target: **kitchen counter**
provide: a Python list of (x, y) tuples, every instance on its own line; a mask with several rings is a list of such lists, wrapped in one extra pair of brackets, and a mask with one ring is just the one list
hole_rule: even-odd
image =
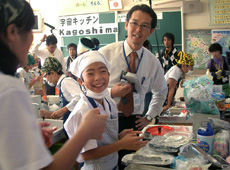
[[(51, 125), (48, 127), (52, 127), (56, 126), (58, 128), (57, 130), (53, 132), (53, 136), (52, 143), (53, 144), (59, 141), (64, 138), (65, 138), (65, 136), (63, 128), (63, 120), (47, 119), (45, 119), (45, 122), (49, 122), (50, 124)], [(38, 121), (43, 121), (42, 119), (38, 119)]]

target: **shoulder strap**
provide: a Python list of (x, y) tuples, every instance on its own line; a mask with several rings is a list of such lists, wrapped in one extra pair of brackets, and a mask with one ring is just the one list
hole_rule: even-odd
[(62, 82), (65, 78), (69, 78), (68, 77), (64, 77), (60, 82), (60, 86)]
[(105, 98), (106, 102), (108, 103), (110, 112), (111, 112), (111, 106), (108, 100)]
[[(94, 99), (86, 95), (87, 98), (93, 107), (93, 108), (97, 108), (96, 101), (95, 103)], [(108, 103), (110, 112), (111, 112), (111, 106), (108, 100), (105, 98), (106, 102)]]
[(93, 107), (93, 108), (97, 108), (96, 102), (95, 102), (93, 98), (89, 97), (86, 95), (85, 95)]
[(68, 71), (70, 63), (70, 55), (67, 60), (67, 65), (66, 70)]

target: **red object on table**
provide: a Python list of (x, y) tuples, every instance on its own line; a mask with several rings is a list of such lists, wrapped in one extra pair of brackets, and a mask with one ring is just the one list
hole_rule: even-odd
[(146, 133), (147, 132), (151, 133), (151, 135), (156, 136), (161, 136), (170, 132), (174, 130), (172, 127), (166, 126), (152, 126), (154, 127), (150, 127), (146, 129)]

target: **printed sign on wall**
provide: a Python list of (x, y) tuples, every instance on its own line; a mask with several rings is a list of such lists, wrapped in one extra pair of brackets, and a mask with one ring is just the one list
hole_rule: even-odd
[(103, 23), (105, 24), (99, 23), (99, 14), (89, 14), (87, 15), (81, 15), (65, 16), (59, 17), (59, 35), (62, 36), (76, 36), (89, 35), (108, 34), (114, 34), (118, 32), (118, 24), (116, 23)]

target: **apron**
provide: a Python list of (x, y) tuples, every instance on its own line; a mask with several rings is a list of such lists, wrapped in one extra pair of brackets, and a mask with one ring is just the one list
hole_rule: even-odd
[[(108, 155), (98, 159), (88, 160), (84, 162), (84, 165), (81, 170), (116, 170), (119, 168), (117, 167), (118, 161), (118, 154), (119, 153), (115, 152)], [(106, 122), (106, 126), (105, 131), (102, 136), (103, 138), (101, 141), (97, 140), (97, 145), (100, 146), (111, 144), (118, 141), (118, 118), (116, 117), (111, 117), (110, 115), (110, 119), (109, 117)], [(86, 96), (93, 107), (93, 108), (97, 108), (97, 106), (94, 100), (95, 99), (89, 98), (91, 97)], [(109, 101), (105, 98), (104, 97), (105, 100), (108, 104), (109, 108), (110, 109), (106, 109), (107, 107), (105, 107), (105, 110), (108, 114), (109, 111), (111, 114), (111, 107)]]
[[(60, 107), (62, 108), (66, 106), (66, 105), (70, 103), (65, 99), (65, 98), (61, 89), (61, 84), (64, 79), (68, 77), (66, 77), (62, 79), (60, 83), (59, 95), (60, 101)], [(72, 111), (70, 111), (66, 112), (63, 116), (63, 124), (64, 124), (71, 112)]]
[[(65, 98), (61, 89), (61, 84), (64, 79), (68, 77), (66, 77), (62, 79), (60, 83), (59, 95), (60, 101), (60, 107), (63, 108), (64, 107), (69, 103)], [(66, 112), (63, 116), (63, 125), (64, 125), (65, 122), (69, 116), (71, 112), (72, 111), (70, 111)], [(67, 138), (69, 138), (65, 129), (64, 126), (63, 127), (64, 133)]]

